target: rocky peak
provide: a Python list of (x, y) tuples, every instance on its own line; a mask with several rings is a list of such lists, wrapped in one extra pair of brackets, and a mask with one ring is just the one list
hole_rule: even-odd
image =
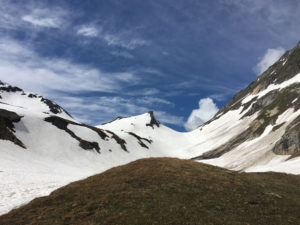
[(1, 81), (0, 82), (0, 91), (13, 92), (23, 92), (23, 90), (17, 87), (13, 86), (10, 85)]
[(153, 111), (149, 111), (148, 113), (150, 117), (150, 122), (145, 125), (148, 126), (149, 126), (153, 128), (154, 130), (154, 126), (160, 127), (158, 126), (160, 126), (160, 122), (159, 121), (155, 119)]
[[(43, 112), (48, 114), (50, 113), (48, 112), (55, 114), (66, 114), (68, 118), (69, 117), (72, 118), (70, 114), (56, 103), (48, 99), (36, 94), (25, 92), (20, 88), (0, 81), (0, 98), (2, 103), (11, 105), (15, 105), (15, 102), (18, 102), (17, 105), (22, 107), (31, 109), (30, 107), (31, 107), (37, 106), (34, 108), (44, 108), (38, 106), (45, 105), (49, 108), (49, 112), (47, 111)], [(34, 102), (34, 104), (32, 104), (31, 103), (29, 108), (28, 104), (28, 100), (32, 103)]]

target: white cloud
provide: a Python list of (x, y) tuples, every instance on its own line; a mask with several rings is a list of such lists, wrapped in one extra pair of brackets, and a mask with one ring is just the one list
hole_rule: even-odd
[[(69, 11), (65, 8), (59, 7), (51, 7), (44, 3), (40, 2), (26, 1), (28, 2), (21, 1), (13, 2), (9, 0), (1, 0), (0, 9), (0, 27), (8, 31), (16, 30), (17, 31), (25, 31), (34, 32), (39, 31), (40, 28), (64, 28), (70, 25), (70, 21), (72, 16)], [(5, 31), (1, 34), (4, 35)]]
[(41, 27), (54, 28), (59, 28), (63, 25), (64, 21), (63, 17), (65, 16), (66, 12), (59, 8), (60, 9), (43, 9), (37, 8), (33, 10), (28, 14), (23, 16), (22, 15), (22, 20), (31, 24), (35, 26)]
[(149, 44), (148, 41), (136, 38), (132, 39), (127, 35), (117, 34), (106, 34), (103, 36), (103, 40), (110, 46), (117, 46), (122, 47), (127, 49), (132, 50), (138, 47), (144, 46)]
[(77, 31), (77, 34), (80, 35), (88, 37), (97, 37), (99, 35), (100, 31), (99, 29), (93, 26), (89, 26), (83, 25), (85, 26), (81, 26)]
[(35, 17), (32, 15), (27, 15), (22, 18), (25, 22), (28, 22), (36, 26), (49, 27), (55, 28), (59, 27), (59, 25), (58, 21), (57, 21), (52, 18), (39, 18)]
[(140, 81), (135, 74), (127, 72), (111, 73), (107, 73), (88, 65), (84, 65), (72, 62), (66, 59), (54, 58), (42, 58), (29, 46), (24, 43), (20, 43), (12, 39), (0, 39), (0, 77), (3, 81), (17, 85), (31, 91), (49, 95), (57, 91), (71, 92), (90, 91), (118, 92), (127, 85), (131, 85)]
[(143, 97), (141, 98), (137, 98), (137, 100), (136, 101), (141, 104), (145, 104), (150, 106), (159, 105), (165, 105), (174, 106), (174, 103), (171, 102), (167, 100), (161, 98), (153, 97)]
[(151, 96), (155, 95), (162, 94), (159, 89), (153, 88), (143, 88), (141, 89), (135, 90), (131, 90), (123, 94), (125, 94), (131, 96)]
[(284, 54), (285, 51), (286, 50), (280, 47), (279, 48), (273, 49), (267, 49), (267, 50), (264, 55), (260, 60), (254, 69), (257, 74), (259, 75), (269, 68), (272, 65)]
[(218, 108), (211, 98), (204, 98), (199, 100), (199, 107), (198, 109), (194, 109), (190, 115), (187, 121), (184, 125), (185, 129), (189, 131), (189, 130), (193, 130), (200, 126), (200, 125), (204, 123), (210, 119), (218, 112)]
[[(90, 25), (83, 25), (79, 27), (77, 27), (77, 32), (76, 30), (77, 35), (79, 35), (87, 37), (96, 37), (105, 42), (108, 46), (115, 47), (120, 47), (128, 50), (132, 50), (139, 47), (149, 45), (149, 42), (145, 40), (139, 38), (133, 37), (135, 36), (132, 32), (128, 31), (115, 32), (111, 32), (108, 30), (104, 30), (103, 27), (89, 24)], [(117, 56), (127, 58), (133, 58), (133, 55), (131, 54), (127, 51), (114, 51), (110, 54)]]

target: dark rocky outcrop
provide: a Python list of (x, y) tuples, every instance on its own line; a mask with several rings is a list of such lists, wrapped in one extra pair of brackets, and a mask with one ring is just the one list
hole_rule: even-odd
[(13, 123), (19, 122), (20, 121), (22, 117), (17, 114), (14, 112), (2, 109), (0, 109), (0, 139), (10, 141), (23, 148), (26, 148), (22, 141), (17, 138), (14, 134), (15, 130), (14, 131), (15, 128)]
[(84, 149), (86, 150), (90, 150), (95, 149), (99, 154), (100, 152), (100, 148), (97, 142), (90, 142), (83, 139), (77, 136), (74, 132), (69, 129), (68, 128), (68, 124), (79, 125), (79, 126), (81, 125), (68, 120), (66, 120), (62, 118), (54, 116), (49, 117), (45, 118), (45, 121), (52, 123), (55, 126), (60, 129), (65, 131), (72, 137), (79, 141), (79, 146)]
[(72, 118), (72, 116), (65, 110), (57, 104), (50, 100), (45, 98), (41, 97), (41, 101), (46, 104), (49, 108), (49, 109), (52, 113), (57, 114), (64, 112), (65, 113)]
[(153, 111), (149, 111), (148, 113), (150, 116), (150, 122), (145, 125), (148, 126), (149, 126), (153, 128), (154, 130), (154, 126), (160, 127), (158, 126), (160, 126), (160, 122), (159, 121), (155, 119)]
[(29, 95), (28, 93), (28, 97), (31, 98), (35, 98), (39, 97), (35, 94), (30, 93)]
[[(73, 132), (69, 129), (68, 130), (68, 125), (71, 124), (78, 126), (86, 127), (87, 128), (96, 132), (99, 136), (102, 139), (107, 141), (108, 139), (109, 138), (114, 139), (121, 147), (124, 151), (128, 151), (126, 147), (126, 142), (125, 140), (121, 138), (113, 132), (108, 130), (103, 130), (99, 128), (90, 126), (83, 124), (78, 124), (78, 123), (55, 116), (52, 116), (45, 118), (45, 122), (46, 121), (51, 123), (60, 129), (64, 130), (65, 131), (71, 136), (77, 140), (79, 141), (79, 146), (84, 149), (87, 150), (95, 149), (99, 154), (100, 152), (100, 148), (98, 143), (96, 142), (90, 142), (85, 140), (80, 137), (79, 137)], [(110, 138), (108, 134), (106, 133), (112, 134)]]
[(112, 135), (111, 138), (115, 140), (121, 147), (124, 151), (128, 152), (126, 145), (126, 141), (125, 140), (121, 138), (113, 132), (108, 130), (104, 130), (107, 132), (111, 134)]
[(14, 86), (8, 85), (0, 81), (0, 91), (13, 92), (23, 92), (23, 90), (19, 88)]
[(143, 138), (136, 134), (132, 132), (128, 132), (128, 134), (129, 134), (137, 139), (139, 144), (140, 144), (140, 146), (148, 149), (150, 148), (142, 141), (145, 141), (149, 143), (150, 145), (153, 141), (146, 138)]

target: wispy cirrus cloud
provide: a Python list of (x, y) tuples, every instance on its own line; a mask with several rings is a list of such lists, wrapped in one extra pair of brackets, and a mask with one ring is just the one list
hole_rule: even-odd
[(33, 25), (33, 26), (51, 28), (58, 28), (62, 26), (64, 22), (64, 21), (63, 17), (65, 13), (66, 12), (60, 9), (51, 9), (53, 10), (47, 9), (42, 9), (36, 8), (38, 9), (33, 9), (30, 13), (23, 16), (22, 15), (22, 20)]
[[(54, 56), (50, 57), (43, 57), (37, 52), (32, 40), (18, 40), (8, 35), (4, 36), (0, 34), (0, 79), (5, 82), (21, 87), (25, 90), (42, 94), (46, 97), (55, 100), (82, 122), (93, 124), (97, 122), (102, 123), (120, 115), (129, 116), (144, 113), (150, 110), (167, 107), (174, 107), (173, 103), (165, 99), (152, 96), (161, 92), (157, 89), (153, 88), (135, 88), (135, 94), (131, 91), (125, 93), (124, 89), (129, 90), (131, 86), (136, 85), (142, 82), (139, 76), (139, 71), (134, 69), (131, 71), (107, 72), (98, 67), (84, 63), (79, 63), (67, 58)], [(116, 33), (109, 30), (105, 30), (99, 25), (92, 23), (81, 25), (72, 24), (71, 18), (67, 9), (58, 8), (44, 7), (40, 4), (36, 8), (34, 5), (23, 8), (13, 7), (8, 1), (5, 8), (0, 5), (0, 11), (3, 12), (0, 16), (0, 28), (21, 30), (28, 32), (47, 32), (48, 28), (57, 29), (60, 33), (54, 35), (64, 35), (61, 28), (63, 27), (69, 32), (75, 32), (79, 36), (86, 38), (93, 38), (104, 41), (107, 46), (112, 48), (112, 55), (129, 59), (134, 57), (130, 52), (136, 48), (141, 47), (149, 44), (149, 42), (137, 37), (129, 31)], [(173, 124), (183, 124), (183, 118), (172, 115), (162, 110), (156, 110), (162, 122), (167, 122)], [(90, 94), (84, 95), (80, 94), (84, 93), (98, 92), (97, 97), (86, 97)], [(123, 90), (126, 97), (120, 97)], [(173, 122), (169, 120), (174, 117), (177, 119)], [(8, 7), (10, 9), (7, 15), (3, 13), (8, 11)], [(113, 96), (100, 96), (109, 94)]]
[[(30, 43), (20, 42), (13, 39), (5, 38), (0, 38), (0, 80), (7, 82), (25, 89), (26, 90), (36, 92), (56, 101), (69, 111), (73, 116), (82, 122), (93, 124), (100, 123), (108, 121), (117, 116), (128, 116), (141, 114), (150, 110), (154, 110), (161, 122), (170, 124), (183, 125), (183, 117), (173, 115), (162, 110), (164, 108), (170, 108), (174, 107), (174, 103), (163, 98), (156, 96), (160, 91), (154, 88), (149, 88), (139, 89), (134, 92), (124, 94), (125, 98), (118, 94), (130, 86), (141, 82), (137, 74), (128, 72), (116, 72), (110, 73), (101, 71), (100, 69), (89, 65), (79, 64), (66, 59), (56, 58), (44, 58), (38, 55), (32, 48)], [(89, 96), (81, 95), (82, 92), (102, 92), (111, 96)], [(73, 97), (74, 93), (77, 97)]]
[(141, 88), (137, 90), (131, 90), (125, 93), (124, 94), (124, 95), (133, 96), (155, 96), (159, 94), (162, 94), (160, 90), (156, 88)]
[(0, 38), (0, 79), (7, 82), (17, 85), (26, 89), (50, 95), (54, 91), (75, 92), (88, 91), (117, 92), (127, 85), (131, 85), (139, 82), (139, 78), (135, 74), (127, 72), (116, 72), (112, 73), (104, 72), (97, 68), (87, 65), (75, 63), (67, 59), (55, 58), (44, 58), (39, 56), (28, 44), (19, 42), (12, 39)]
[(107, 43), (108, 46), (112, 46), (121, 47), (130, 50), (132, 50), (138, 47), (145, 46), (149, 45), (149, 41), (143, 40), (144, 39), (134, 38), (131, 37), (127, 34), (120, 34), (114, 33), (116, 34), (106, 34), (103, 36), (103, 40)]
[(87, 37), (97, 37), (101, 31), (101, 29), (95, 26), (89, 25), (82, 25), (84, 26), (80, 26), (77, 30), (77, 35), (81, 35)]
[(139, 47), (146, 46), (147, 46), (151, 43), (149, 41), (136, 37), (136, 34), (131, 31), (127, 30), (127, 31), (120, 30), (119, 32), (113, 32), (111, 29), (107, 28), (106, 29), (102, 26), (98, 24), (99, 25), (92, 25), (98, 23), (94, 22), (90, 23), (92, 24), (84, 24), (78, 27), (77, 26), (76, 33), (77, 35), (82, 36), (89, 38), (98, 38), (104, 42), (105, 42), (107, 46), (114, 48), (114, 47), (126, 49), (124, 50), (112, 51), (111, 54), (117, 56), (127, 58), (134, 58), (132, 57), (134, 56), (127, 51), (133, 50)]
[(23, 31), (33, 31), (38, 28), (40, 29), (45, 28), (61, 28), (69, 25), (70, 15), (68, 10), (59, 6), (55, 7), (51, 7), (48, 5), (40, 3), (36, 4), (30, 1), (25, 4), (21, 4), (21, 2), (13, 2), (6, 0), (2, 0), (0, 6), (0, 28), (6, 29), (8, 31), (16, 30)]
[(138, 103), (150, 106), (157, 105), (164, 105), (171, 106), (173, 107), (174, 105), (175, 104), (165, 99), (156, 97), (152, 97), (146, 96), (148, 97), (137, 98), (136, 101)]

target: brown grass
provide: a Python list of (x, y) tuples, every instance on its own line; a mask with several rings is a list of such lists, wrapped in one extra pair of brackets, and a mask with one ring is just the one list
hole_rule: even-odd
[(124, 166), (117, 167), (95, 176), (68, 185), (53, 192), (50, 196), (36, 199), (29, 204), (0, 217), (0, 225), (43, 224), (47, 225), (64, 224), (102, 224), (126, 224), (130, 225), (141, 224), (226, 224), (232, 225), (237, 224), (300, 224), (300, 177), (291, 175), (273, 173), (249, 174), (233, 172), (223, 169), (191, 161), (167, 158), (152, 158), (139, 160)]

